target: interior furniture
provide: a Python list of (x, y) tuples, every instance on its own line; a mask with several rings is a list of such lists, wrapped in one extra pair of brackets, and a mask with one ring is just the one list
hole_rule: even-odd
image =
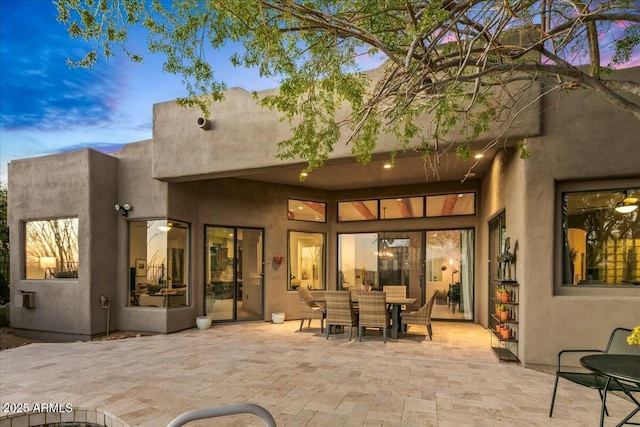
[(431, 341), (432, 339), (432, 334), (431, 315), (433, 306), (435, 302), (438, 290), (436, 290), (426, 304), (416, 311), (408, 312), (401, 313), (401, 321), (404, 326), (405, 330), (408, 324), (426, 325), (428, 335)]
[(321, 324), (321, 332), (324, 332), (324, 320), (326, 316), (326, 309), (319, 304), (313, 301), (313, 296), (307, 287), (298, 287), (298, 291), (301, 310), (301, 318), (299, 331), (301, 331), (305, 320), (308, 320), (308, 324), (307, 328), (310, 328), (312, 318), (313, 319), (319, 319)]
[[(630, 393), (635, 392), (640, 392), (640, 355), (614, 354), (599, 354), (585, 356), (579, 360), (582, 365), (596, 374), (601, 375), (607, 378), (603, 391), (600, 419), (600, 426), (603, 426), (606, 404), (607, 391), (611, 389), (612, 384), (619, 386), (624, 393), (637, 405), (617, 426), (625, 425), (634, 415), (640, 411), (640, 402)], [(640, 346), (633, 345), (638, 351), (640, 354)], [(638, 425), (638, 423), (628, 423)]]
[[(518, 362), (519, 310), (519, 285), (517, 281), (497, 279), (491, 281), (492, 285), (490, 290), (492, 297), (491, 299), (492, 303), (490, 309), (489, 327), (491, 331), (491, 348), (500, 361)], [(507, 317), (501, 316), (496, 312), (498, 304), (508, 313)], [(498, 296), (497, 290), (505, 288), (506, 291), (502, 298)]]
[(376, 291), (371, 292), (361, 292), (358, 297), (359, 308), (358, 321), (358, 333), (359, 341), (362, 341), (362, 337), (365, 332), (365, 328), (377, 328), (383, 330), (383, 342), (386, 343), (387, 339), (387, 332), (390, 327), (390, 315), (387, 309), (386, 296), (384, 292)]
[(173, 294), (165, 293), (158, 293), (156, 294), (140, 294), (138, 302), (140, 306), (165, 307), (167, 308), (181, 306), (186, 306), (186, 295), (183, 293), (177, 293)]
[(351, 296), (350, 291), (325, 291), (326, 311), (326, 337), (329, 338), (332, 328), (337, 326), (348, 327), (349, 329), (349, 341), (352, 339), (352, 329), (357, 326), (358, 321), (352, 305)]
[(461, 283), (455, 283), (449, 284), (448, 297), (448, 305), (455, 313), (456, 306), (458, 306), (460, 312), (462, 312), (461, 297)]
[(563, 350), (558, 353), (556, 376), (550, 409), (548, 417), (552, 417), (559, 378), (563, 378), (576, 384), (598, 390), (602, 401), (602, 413), (608, 415), (604, 396), (606, 392), (612, 390), (625, 392), (628, 396), (632, 392), (640, 392), (640, 384), (630, 385), (624, 388), (619, 381), (611, 381), (611, 376), (593, 370), (586, 372), (582, 372), (567, 368), (568, 362), (565, 360), (572, 354), (582, 354), (629, 355), (640, 356), (640, 347), (636, 345), (629, 345), (625, 338), (631, 333), (631, 329), (621, 328), (617, 328), (612, 331), (607, 345), (604, 350), (590, 349), (575, 349)]

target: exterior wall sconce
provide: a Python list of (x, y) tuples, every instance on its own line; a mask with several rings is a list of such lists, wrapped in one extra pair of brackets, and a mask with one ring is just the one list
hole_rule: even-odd
[(199, 117), (197, 120), (197, 125), (203, 130), (209, 130), (211, 126), (211, 121), (208, 119), (203, 117)]
[(280, 265), (282, 263), (283, 257), (284, 256), (279, 255), (275, 255), (273, 256), (273, 260), (276, 264)]
[(118, 204), (115, 205), (115, 210), (120, 213), (123, 217), (127, 217), (128, 216), (128, 212), (132, 209), (131, 205), (127, 203), (126, 203), (122, 205)]

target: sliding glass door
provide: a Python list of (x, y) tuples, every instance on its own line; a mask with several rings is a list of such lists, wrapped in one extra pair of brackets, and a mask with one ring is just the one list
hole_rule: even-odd
[(474, 229), (458, 229), (456, 230), (426, 231), (426, 295), (427, 299), (434, 295), (436, 299), (432, 314), (433, 319), (450, 319), (473, 320), (474, 258)]
[(408, 296), (417, 298), (417, 305), (421, 302), (423, 297), (422, 288), (422, 265), (421, 261), (422, 232), (397, 232), (345, 234), (340, 234), (338, 239), (339, 279), (339, 289), (362, 289), (383, 290), (384, 286), (406, 286)]
[(222, 321), (251, 320), (260, 320), (264, 319), (263, 308), (263, 230), (247, 228), (206, 226), (205, 231), (206, 250), (205, 255), (205, 304), (206, 314), (214, 320)]

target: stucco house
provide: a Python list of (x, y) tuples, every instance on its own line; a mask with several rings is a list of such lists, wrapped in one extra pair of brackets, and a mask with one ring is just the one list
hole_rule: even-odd
[[(284, 312), (287, 319), (299, 318), (298, 286), (319, 290), (402, 285), (420, 306), (435, 294), (434, 318), (476, 322), (494, 330), (499, 321), (495, 311), (497, 287), (507, 286), (510, 338), (491, 340), (499, 355), (514, 357), (526, 365), (552, 364), (559, 349), (601, 345), (614, 327), (640, 325), (640, 228), (638, 202), (640, 195), (640, 122), (595, 95), (583, 91), (542, 95), (541, 87), (533, 87), (519, 102), (531, 105), (511, 123), (500, 144), (486, 151), (481, 149), (503, 129), (497, 125), (472, 146), (480, 156), (464, 162), (452, 154), (441, 156), (437, 177), (416, 151), (399, 155), (393, 167), (385, 165), (395, 144), (391, 135), (382, 135), (373, 161), (366, 166), (354, 162), (346, 145), (338, 144), (328, 164), (300, 181), (301, 162), (275, 160), (277, 142), (287, 137), (289, 129), (274, 112), (257, 107), (251, 94), (241, 89), (229, 89), (224, 102), (213, 106), (211, 120), (204, 119), (198, 110), (183, 108), (170, 101), (153, 106), (153, 139), (129, 144), (112, 156), (88, 149), (9, 163), (9, 222), (11, 233), (11, 326), (21, 335), (61, 341), (83, 339), (114, 329), (166, 333), (194, 327), (197, 316), (206, 314), (216, 321), (270, 321), (272, 312)], [(513, 259), (506, 269), (497, 262), (508, 236)], [(513, 145), (525, 141), (531, 156), (521, 160)], [(640, 68), (619, 71), (629, 79), (640, 81)]]

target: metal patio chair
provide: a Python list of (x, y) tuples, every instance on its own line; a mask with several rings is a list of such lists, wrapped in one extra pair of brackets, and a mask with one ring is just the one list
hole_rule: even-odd
[[(591, 372), (587, 372), (567, 371), (562, 365), (562, 356), (572, 353), (584, 353), (584, 355), (591, 353), (618, 354), (640, 355), (640, 346), (627, 344), (626, 337), (631, 333), (631, 329), (621, 328), (616, 328), (612, 332), (605, 350), (563, 350), (558, 353), (556, 376), (550, 409), (548, 417), (552, 417), (559, 378), (563, 378), (577, 384), (594, 389), (598, 390), (602, 401), (604, 389), (607, 383), (607, 377)], [(634, 401), (638, 404), (636, 400), (631, 394), (631, 392), (640, 392), (640, 384), (626, 384), (623, 388), (618, 381), (610, 381), (607, 391), (622, 391)], [(608, 417), (608, 412), (605, 405), (604, 410)]]

